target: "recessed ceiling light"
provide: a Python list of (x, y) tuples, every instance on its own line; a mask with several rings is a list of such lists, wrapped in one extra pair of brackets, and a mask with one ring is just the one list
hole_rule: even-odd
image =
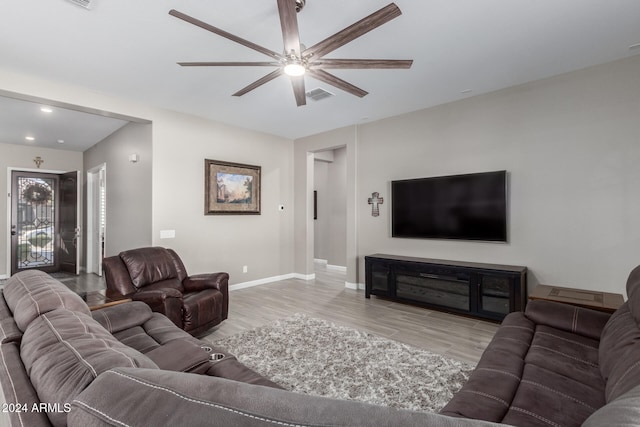
[(65, 140), (59, 139), (58, 138), (57, 143), (62, 144), (66, 141), (63, 141)]
[(466, 89), (464, 90), (463, 90), (459, 93), (463, 94), (467, 94), (472, 92), (472, 89)]
[(34, 137), (30, 136), (26, 136), (25, 139), (29, 141), (34, 141), (35, 139)]
[(47, 113), (51, 113), (54, 111), (50, 108), (46, 107), (42, 107), (41, 110), (42, 112)]
[(640, 48), (640, 43), (635, 43), (637, 44), (630, 45), (629, 48), (631, 50)]

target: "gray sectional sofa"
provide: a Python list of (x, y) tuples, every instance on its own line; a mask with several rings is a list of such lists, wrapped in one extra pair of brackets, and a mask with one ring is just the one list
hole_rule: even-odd
[(4, 397), (2, 412), (5, 422), (13, 426), (126, 426), (188, 426), (209, 425), (232, 426), (448, 426), (543, 425), (627, 426), (640, 425), (640, 268), (631, 273), (628, 286), (629, 301), (612, 317), (560, 304), (531, 303), (526, 313), (511, 314), (499, 330), (468, 383), (439, 414), (423, 413), (304, 395), (286, 391), (252, 371), (220, 349), (210, 350), (224, 357), (214, 361), (202, 361), (199, 355), (209, 344), (191, 337), (161, 314), (152, 312), (144, 303), (131, 302), (90, 312), (82, 299), (46, 274), (33, 271), (19, 273), (8, 280), (0, 300), (0, 380)]

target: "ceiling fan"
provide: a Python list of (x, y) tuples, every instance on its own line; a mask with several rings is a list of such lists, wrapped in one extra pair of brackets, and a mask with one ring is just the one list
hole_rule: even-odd
[(305, 4), (305, 0), (277, 0), (279, 14), (284, 44), (284, 54), (276, 52), (234, 35), (176, 10), (171, 10), (168, 14), (271, 57), (273, 61), (255, 62), (177, 62), (182, 66), (252, 66), (277, 67), (275, 70), (233, 94), (233, 96), (241, 96), (284, 74), (290, 76), (297, 105), (306, 105), (304, 74), (308, 74), (318, 80), (362, 98), (369, 93), (326, 71), (326, 69), (407, 69), (411, 67), (413, 60), (349, 59), (326, 59), (324, 56), (372, 30), (401, 15), (400, 9), (393, 2), (386, 6), (307, 49), (300, 42), (296, 12), (300, 11)]

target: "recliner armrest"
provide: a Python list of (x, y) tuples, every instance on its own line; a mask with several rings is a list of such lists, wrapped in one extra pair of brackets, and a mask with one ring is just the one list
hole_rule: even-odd
[(185, 279), (182, 284), (186, 292), (194, 292), (206, 289), (216, 289), (224, 293), (228, 292), (228, 283), (229, 277), (228, 273), (222, 272), (217, 273), (199, 274), (190, 276)]
[(227, 319), (228, 315), (228, 285), (229, 275), (225, 272), (219, 272), (217, 273), (199, 274), (190, 276), (184, 279), (182, 283), (185, 292), (198, 292), (207, 289), (215, 289), (221, 292), (223, 297), (222, 308), (220, 315), (221, 320)]
[(177, 326), (182, 329), (183, 325), (182, 316), (182, 306), (183, 302), (182, 297), (182, 293), (176, 289), (172, 288), (163, 288), (165, 289), (142, 290), (132, 295), (131, 298), (135, 301), (141, 301), (148, 305), (152, 311), (161, 313), (167, 317)]
[(535, 323), (552, 327), (599, 340), (603, 329), (612, 314), (589, 309), (562, 303), (540, 300), (533, 300), (528, 302), (525, 313), (525, 316)]

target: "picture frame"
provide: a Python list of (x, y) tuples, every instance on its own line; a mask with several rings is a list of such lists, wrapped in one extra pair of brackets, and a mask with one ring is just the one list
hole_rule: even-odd
[(205, 215), (261, 215), (261, 167), (259, 166), (205, 159)]

